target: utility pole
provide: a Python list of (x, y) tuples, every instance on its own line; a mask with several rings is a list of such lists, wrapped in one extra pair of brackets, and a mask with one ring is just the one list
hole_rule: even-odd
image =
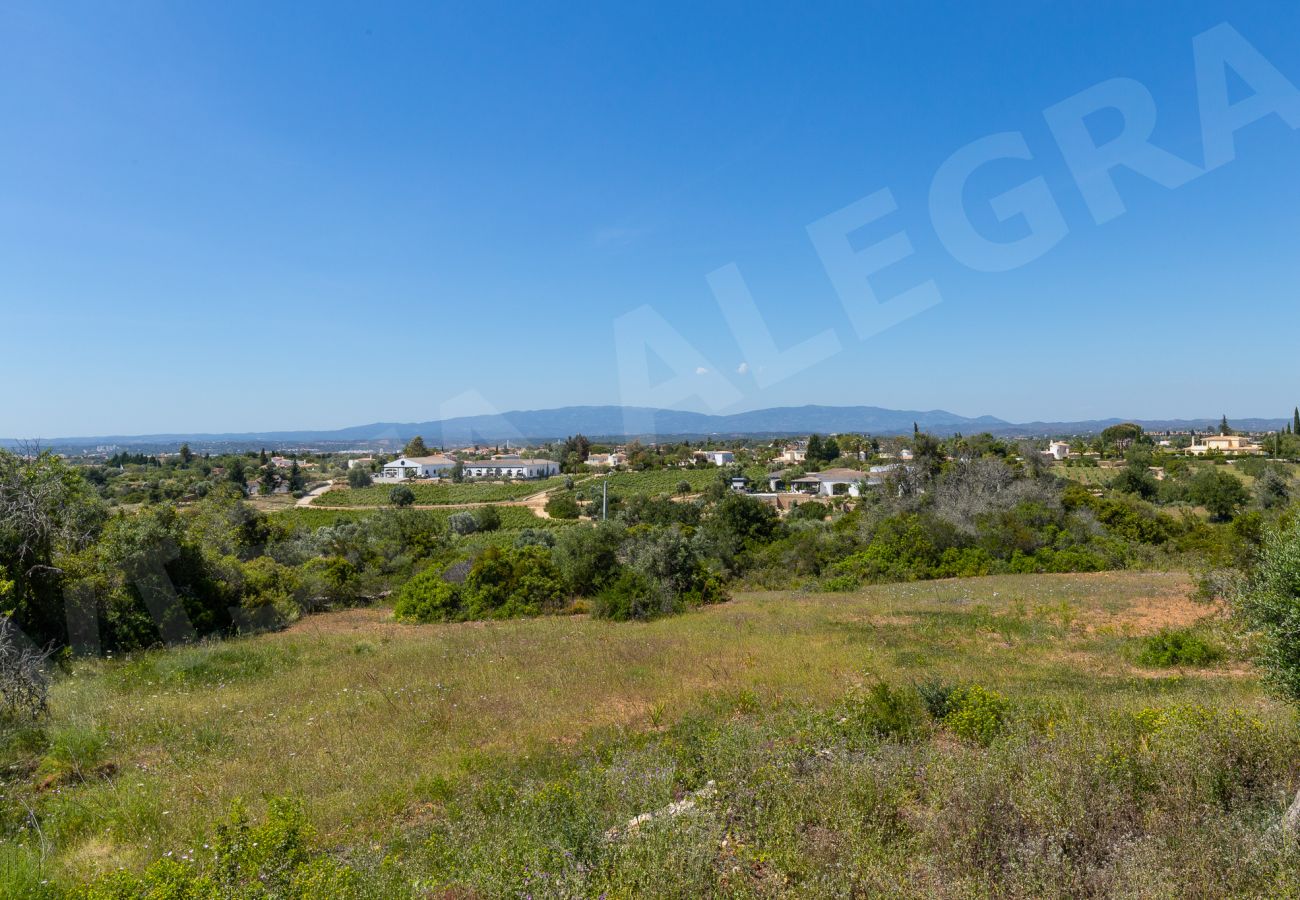
[(608, 475), (602, 481), (602, 521), (607, 521), (607, 504), (608, 494), (607, 490), (608, 484)]

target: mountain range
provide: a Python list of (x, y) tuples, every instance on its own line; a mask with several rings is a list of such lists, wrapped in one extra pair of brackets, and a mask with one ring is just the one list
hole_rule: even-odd
[[(943, 410), (894, 410), (869, 406), (822, 406), (778, 407), (724, 415), (612, 405), (564, 407), (410, 423), (380, 422), (329, 430), (295, 430), (236, 433), (183, 433), (40, 438), (41, 446), (72, 450), (98, 446), (167, 447), (186, 442), (195, 447), (360, 447), (400, 445), (419, 434), (431, 445), (454, 447), (475, 443), (536, 442), (582, 433), (594, 438), (641, 438), (646, 439), (802, 435), (812, 433), (867, 433), (881, 436), (911, 433), (914, 426), (936, 434), (991, 432), (1001, 436), (1039, 436), (1095, 433), (1123, 421), (1135, 421), (1152, 431), (1210, 430), (1219, 424), (1218, 417), (1202, 419), (1137, 420), (1111, 419), (1072, 422), (1013, 423), (991, 416), (967, 417)], [(1276, 430), (1284, 426), (1285, 419), (1232, 419), (1235, 429), (1250, 431)], [(0, 445), (17, 446), (18, 439), (0, 439)]]

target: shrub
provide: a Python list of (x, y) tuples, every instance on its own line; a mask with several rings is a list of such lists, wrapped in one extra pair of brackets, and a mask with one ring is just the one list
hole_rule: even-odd
[(357, 465), (348, 470), (347, 479), (349, 486), (354, 489), (359, 489), (371, 486), (373, 483), (373, 479), (369, 470), (365, 467), (361, 465)]
[(521, 548), (506, 550), (491, 546), (478, 557), (466, 578), (461, 594), (465, 616), (469, 618), (501, 618), (536, 615), (559, 608), (565, 594), (560, 574), (547, 550), (533, 545)]
[(842, 707), (841, 724), (864, 730), (877, 737), (901, 740), (906, 740), (916, 737), (923, 729), (925, 712), (918, 694), (912, 691), (894, 688), (883, 682), (877, 682), (865, 692), (851, 693)]
[(649, 578), (636, 571), (624, 570), (594, 597), (591, 607), (592, 616), (615, 621), (649, 620), (675, 611), (671, 597), (658, 590)]
[(1221, 648), (1191, 630), (1183, 629), (1162, 629), (1161, 631), (1144, 639), (1138, 658), (1140, 664), (1153, 667), (1198, 667), (1210, 665), (1223, 656)]
[(1234, 608), (1262, 637), (1259, 659), (1266, 677), (1280, 693), (1292, 700), (1300, 700), (1300, 642), (1295, 638), (1300, 632), (1300, 518), (1291, 524), (1270, 533), (1266, 538), (1257, 560), (1248, 572), (1245, 582), (1235, 593)]
[(580, 518), (580, 508), (575, 498), (569, 493), (555, 495), (548, 500), (545, 506), (546, 514), (552, 518), (570, 520)]
[(171, 859), (157, 861), (140, 874), (117, 872), (72, 894), (78, 900), (127, 900), (133, 898), (174, 898), (178, 900), (217, 900), (234, 897), (273, 897), (288, 900), (323, 900), (385, 896), (384, 888), (364, 882), (357, 871), (326, 856), (312, 846), (316, 834), (298, 805), (283, 799), (271, 799), (264, 823), (252, 825), (240, 804), (235, 804), (229, 819), (217, 827), (212, 844), (213, 857), (209, 864)]
[(11, 720), (34, 720), (45, 715), (48, 709), (47, 699), (49, 686), (48, 661), (51, 651), (38, 649), (26, 639), (8, 616), (0, 617), (0, 717)]
[(475, 517), (472, 512), (463, 511), (454, 513), (448, 518), (448, 526), (451, 532), (461, 536), (472, 534), (479, 529)]
[(787, 521), (824, 521), (830, 511), (827, 505), (817, 501), (807, 501), (793, 506), (787, 514)]
[(498, 508), (490, 505), (476, 508), (472, 513), (477, 531), (484, 532), (496, 531), (501, 527), (502, 519)]
[(401, 508), (407, 507), (413, 505), (416, 498), (413, 490), (408, 485), (397, 485), (390, 489), (389, 496), (389, 500), (391, 505)]
[(620, 567), (617, 555), (624, 533), (623, 529), (614, 523), (602, 523), (594, 526), (580, 525), (563, 529), (555, 540), (553, 559), (560, 572), (568, 592), (580, 596), (593, 596), (617, 577)]
[(958, 686), (939, 678), (932, 678), (917, 685), (916, 690), (931, 717), (937, 721), (943, 721), (953, 709), (955, 697), (958, 691)]
[(460, 586), (444, 581), (442, 569), (429, 569), (407, 581), (399, 591), (394, 608), (395, 617), (400, 621), (420, 623), (453, 621), (460, 616), (462, 607)]
[(949, 699), (949, 708), (943, 723), (956, 735), (987, 747), (1005, 727), (1009, 701), (999, 693), (975, 684), (958, 688)]

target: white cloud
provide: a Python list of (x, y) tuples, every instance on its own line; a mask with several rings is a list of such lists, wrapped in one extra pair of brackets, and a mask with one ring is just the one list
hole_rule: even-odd
[(695, 371), (697, 375), (705, 375), (709, 374), (709, 370), (707, 368), (700, 366), (702, 367), (697, 367)]
[(737, 368), (738, 374), (743, 375), (747, 374), (749, 371), (749, 366), (747, 362), (741, 362)]

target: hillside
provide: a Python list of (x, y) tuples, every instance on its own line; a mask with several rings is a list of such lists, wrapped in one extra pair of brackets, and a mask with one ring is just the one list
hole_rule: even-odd
[[(1213, 638), (1213, 609), (1188, 602), (1189, 581), (1178, 574), (1113, 573), (1092, 575), (1012, 576), (874, 587), (854, 594), (746, 593), (723, 605), (647, 624), (614, 624), (576, 617), (435, 626), (397, 625), (383, 608), (312, 615), (285, 632), (142, 655), (126, 661), (81, 662), (56, 688), (48, 742), (8, 748), (7, 808), (40, 810), (50, 861), (10, 858), (6, 896), (60, 896), (32, 887), (40, 877), (63, 883), (165, 858), (212, 863), (212, 828), (240, 798), (257, 820), (271, 797), (291, 797), (317, 831), (313, 846), (360, 872), (386, 896), (483, 897), (512, 896), (842, 896), (851, 891), (912, 896), (1160, 894), (1166, 885), (1196, 883), (1198, 896), (1273, 896), (1296, 888), (1294, 853), (1272, 845), (1267, 826), (1286, 797), (1300, 744), (1287, 710), (1261, 697), (1254, 675), (1234, 661), (1179, 671), (1139, 665), (1144, 638), (1163, 628), (1193, 626)], [(994, 691), (939, 720), (928, 714), (914, 686), (940, 682)]]

